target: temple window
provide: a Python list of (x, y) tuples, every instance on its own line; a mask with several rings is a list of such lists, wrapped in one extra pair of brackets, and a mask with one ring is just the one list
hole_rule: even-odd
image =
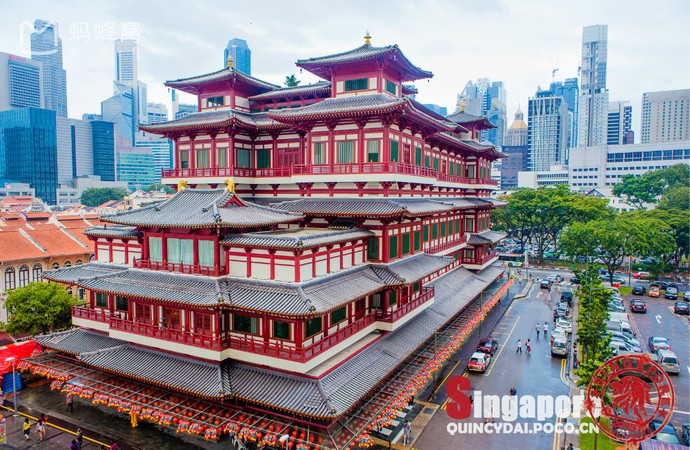
[(196, 167), (199, 168), (206, 168), (210, 167), (209, 153), (209, 149), (200, 149), (196, 151)]
[(149, 237), (149, 261), (162, 262), (162, 238), (158, 237)]
[(396, 258), (398, 255), (398, 250), (397, 248), (398, 240), (397, 236), (393, 236), (389, 238), (389, 258)]
[(439, 169), (439, 158), (435, 157), (437, 158), (434, 158), (433, 167), (434, 165), (434, 170), (438, 171)]
[(430, 157), (429, 155), (426, 155), (424, 159), (424, 166), (428, 168), (432, 167), (431, 166)]
[(317, 334), (322, 331), (322, 317), (315, 317), (306, 321), (305, 326), (305, 337), (308, 338)]
[(257, 153), (257, 168), (261, 169), (262, 168), (270, 168), (270, 164), (271, 154), (270, 150), (264, 149), (262, 150), (258, 150)]
[(468, 218), (466, 219), (465, 220), (465, 230), (471, 232), (475, 231), (474, 230), (474, 223), (475, 223), (473, 218)]
[(421, 248), (420, 233), (419, 231), (415, 231), (413, 234), (413, 243), (414, 247), (413, 247), (415, 252), (420, 250)]
[(212, 329), (212, 317), (210, 314), (196, 313), (195, 311), (194, 318), (194, 327), (195, 331), (206, 331), (210, 332)]
[(247, 149), (237, 149), (237, 157), (236, 166), (239, 168), (249, 168), (250, 166), (250, 151)]
[(189, 152), (187, 151), (180, 151), (180, 168), (189, 168)]
[(337, 161), (339, 164), (350, 163), (354, 163), (354, 148), (355, 146), (354, 141), (341, 141), (337, 143)]
[(406, 255), (410, 253), (410, 235), (408, 234), (403, 234), (402, 237), (402, 255)]
[(244, 315), (234, 314), (233, 317), (233, 330), (244, 333), (253, 334), (258, 334), (258, 318)]
[(367, 140), (367, 162), (379, 162), (380, 158), (379, 157), (379, 140)]
[(395, 305), (397, 302), (397, 291), (393, 290), (392, 289), (389, 293), (388, 298), (389, 296), (389, 306)]
[(365, 90), (369, 89), (369, 78), (361, 78), (359, 79), (346, 80), (344, 84), (344, 91), (347, 92), (352, 91)]
[(107, 308), (107, 294), (101, 292), (97, 292), (95, 298), (95, 305), (96, 307)]
[(398, 141), (392, 140), (390, 142), (390, 161), (393, 162), (398, 162), (399, 160), (399, 145)]
[(126, 297), (120, 296), (116, 296), (115, 299), (115, 309), (119, 311), (128, 311), (128, 300)]
[(222, 96), (218, 96), (216, 97), (211, 97), (207, 98), (207, 107), (214, 107), (223, 106), (224, 104), (224, 97)]
[(313, 143), (313, 164), (326, 164), (326, 143), (324, 142)]
[(432, 240), (434, 240), (438, 238), (438, 224), (434, 223), (436, 224), (432, 224)]
[(210, 240), (198, 240), (199, 266), (206, 267), (213, 267), (215, 258), (215, 246), (214, 241)]
[(331, 312), (331, 326), (333, 326), (343, 321), (347, 318), (347, 308), (348, 307), (344, 306)]
[(428, 225), (424, 225), (423, 228), (423, 237), (424, 242), (428, 242), (429, 240), (429, 227)]
[(273, 338), (286, 340), (290, 340), (290, 324), (287, 322), (273, 320)]
[(415, 165), (420, 166), (422, 165), (422, 151), (421, 147), (415, 147)]
[(190, 265), (194, 265), (194, 240), (189, 239), (167, 238), (167, 261), (171, 263), (180, 263)]
[(367, 260), (379, 260), (379, 241), (377, 237), (370, 237), (367, 242)]
[(439, 224), (440, 229), (440, 233), (441, 237), (445, 237), (446, 233), (446, 224), (442, 222), (442, 223)]
[(217, 154), (216, 159), (217, 157), (217, 167), (227, 167), (227, 148), (217, 148), (216, 152)]
[(379, 310), (383, 308), (382, 295), (383, 294), (377, 293), (372, 295), (372, 305), (374, 309), (378, 309)]
[(397, 87), (395, 83), (389, 80), (386, 80), (386, 84), (385, 85), (386, 91), (394, 95), (397, 95)]

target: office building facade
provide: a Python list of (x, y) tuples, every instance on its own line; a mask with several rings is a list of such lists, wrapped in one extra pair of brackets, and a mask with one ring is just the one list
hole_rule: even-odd
[(145, 147), (140, 148), (117, 151), (117, 180), (125, 182), (131, 190), (146, 187), (160, 182), (160, 172), (156, 171), (154, 154), (151, 148)]
[(55, 204), (58, 184), (57, 143), (56, 134), (56, 112), (52, 110), (33, 108), (22, 108), (0, 112), (0, 179), (10, 180), (22, 183), (28, 183), (35, 189), (37, 197), (49, 204)]
[(553, 94), (562, 96), (566, 103), (568, 108), (568, 133), (567, 148), (578, 147), (579, 94), (578, 79), (576, 78), (567, 78), (562, 82), (560, 81), (552, 83), (550, 88)]
[(506, 155), (501, 161), (501, 189), (515, 189), (518, 185), (518, 172), (528, 170), (528, 126), (524, 119), (524, 115), (519, 108), (515, 114), (515, 118), (509, 129), (507, 130), (502, 151)]
[(246, 41), (238, 38), (230, 39), (224, 51), (223, 67), (227, 67), (229, 59), (231, 60), (232, 67), (241, 72), (247, 75), (251, 75), (251, 51)]
[(42, 84), (44, 100), (43, 107), (47, 109), (54, 110), (59, 117), (67, 117), (67, 93), (66, 72), (63, 68), (62, 40), (59, 36), (57, 23), (37, 19), (34, 23), (34, 31), (31, 35), (31, 59), (40, 62), (42, 66)]
[(607, 135), (608, 92), (606, 85), (607, 69), (607, 43), (608, 25), (602, 25), (584, 26), (582, 37), (582, 51), (580, 87), (580, 98), (578, 116), (578, 146), (591, 146), (602, 145), (606, 143)]
[(529, 99), (528, 118), (528, 171), (548, 171), (552, 165), (565, 164), (568, 158), (567, 152), (568, 126), (568, 107), (563, 97), (555, 95), (550, 90), (546, 91), (538, 91), (533, 99)]
[(628, 101), (622, 102), (609, 102), (607, 125), (607, 145), (617, 145), (632, 144), (634, 137), (632, 129), (632, 107)]
[(481, 142), (487, 141), (490, 142), (500, 149), (504, 144), (504, 138), (506, 130), (507, 114), (506, 103), (507, 105), (507, 95), (503, 81), (495, 81), (488, 86), (484, 94), (482, 111), (481, 115), (485, 117), (496, 127), (481, 131)]
[(43, 108), (44, 104), (44, 100), (42, 92), (42, 63), (15, 55), (0, 52), (0, 111), (25, 107)]
[(690, 89), (677, 90), (643, 93), (641, 143), (653, 143), (687, 141), (690, 137)]
[(109, 122), (97, 121), (88, 121), (57, 117), (58, 183), (69, 183), (76, 178), (95, 175), (104, 181), (115, 181), (113, 124)]

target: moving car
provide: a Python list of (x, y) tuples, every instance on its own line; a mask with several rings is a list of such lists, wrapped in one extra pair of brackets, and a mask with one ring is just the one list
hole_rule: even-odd
[(567, 339), (559, 337), (552, 340), (551, 345), (551, 355), (554, 356), (558, 355), (561, 356), (566, 356), (568, 352)]
[(487, 369), (490, 363), (491, 359), (491, 355), (481, 352), (476, 352), (472, 354), (466, 370), (484, 373)]
[(580, 279), (576, 276), (572, 276), (569, 281), (573, 284), (577, 285), (580, 284)]
[[(663, 427), (659, 433), (652, 438), (652, 439), (667, 443), (674, 444), (682, 445), (679, 437), (675, 429), (672, 425), (668, 424)], [(663, 423), (663, 420), (659, 419), (655, 419), (650, 422), (649, 427), (652, 431), (659, 429)]]
[(646, 303), (644, 300), (638, 299), (634, 299), (630, 301), (630, 310), (631, 312), (635, 312), (646, 313), (647, 311)]
[(667, 299), (673, 300), (677, 300), (678, 298), (678, 289), (676, 285), (668, 285), (664, 297)]
[(654, 287), (650, 287), (648, 295), (650, 297), (660, 298), (660, 288), (657, 286), (652, 286)]
[(667, 373), (672, 374), (676, 374), (680, 375), (680, 367), (678, 359), (675, 353), (670, 350), (658, 349), (655, 355), (652, 355), (652, 359), (657, 361)]
[(646, 291), (647, 291), (645, 287), (641, 285), (636, 285), (633, 287), (632, 294), (635, 295), (645, 295)]
[(547, 279), (543, 279), (545, 280), (541, 280), (540, 284), (540, 288), (545, 289), (549, 289), (551, 286), (551, 282)]
[(485, 353), (492, 355), (494, 354), (498, 347), (498, 341), (490, 336), (486, 338), (481, 340), (480, 341), (475, 351)]
[(686, 302), (679, 301), (674, 304), (674, 312), (675, 314), (684, 315), (690, 315), (690, 303)]
[(666, 338), (658, 336), (651, 336), (648, 341), (648, 345), (650, 353), (655, 353), (659, 350), (672, 350), (669, 342)]
[(645, 271), (640, 271), (636, 273), (631, 274), (633, 275), (631, 276), (636, 279), (645, 279), (649, 277), (650, 275), (650, 273)]
[(556, 323), (556, 327), (562, 329), (568, 333), (572, 333), (572, 323), (571, 321), (564, 318), (558, 318)]

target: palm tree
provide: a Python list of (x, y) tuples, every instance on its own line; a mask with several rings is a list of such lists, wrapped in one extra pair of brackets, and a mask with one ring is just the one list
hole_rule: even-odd
[(296, 78), (295, 74), (291, 74), (291, 75), (285, 77), (285, 85), (289, 87), (295, 87), (299, 85), (301, 81), (297, 79)]

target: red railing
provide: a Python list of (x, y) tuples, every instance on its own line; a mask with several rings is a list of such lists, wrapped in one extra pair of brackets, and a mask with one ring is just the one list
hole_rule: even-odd
[(210, 333), (206, 333), (187, 331), (140, 322), (136, 322), (115, 317), (110, 317), (109, 322), (111, 329), (169, 341), (218, 351), (222, 350), (222, 339), (218, 338)]
[(427, 253), (437, 253), (454, 247), (466, 242), (468, 236), (464, 235), (451, 241), (450, 241), (432, 246), (425, 247), (424, 250)]
[(164, 178), (193, 177), (280, 177), (291, 176), (292, 172), (291, 167), (265, 168), (242, 168), (236, 167), (234, 168), (196, 168), (170, 169), (162, 170), (161, 174)]
[(497, 254), (496, 253), (492, 253), (485, 256), (479, 260), (467, 258), (463, 258), (463, 264), (478, 265), (483, 265), (489, 261), (494, 258), (496, 258)]
[(174, 272), (186, 274), (197, 274), (211, 276), (220, 276), (220, 271), (216, 266), (212, 267), (184, 264), (180, 263), (160, 262), (138, 259), (134, 259), (134, 266), (135, 268)]
[(434, 169), (404, 163), (394, 162), (371, 162), (367, 163), (353, 163), (322, 165), (296, 165), (292, 167), (293, 171), (293, 175), (331, 175), (354, 174), (404, 174), (427, 177), (434, 177), (436, 173)]
[(72, 306), (72, 317), (80, 318), (97, 321), (104, 323), (107, 323), (110, 315), (110, 312), (106, 315), (105, 311), (97, 309), (88, 308), (80, 306)]
[(434, 287), (423, 287), (420, 295), (410, 301), (399, 307), (388, 316), (381, 319), (382, 321), (392, 323), (405, 316), (409, 313), (428, 301), (434, 297)]

